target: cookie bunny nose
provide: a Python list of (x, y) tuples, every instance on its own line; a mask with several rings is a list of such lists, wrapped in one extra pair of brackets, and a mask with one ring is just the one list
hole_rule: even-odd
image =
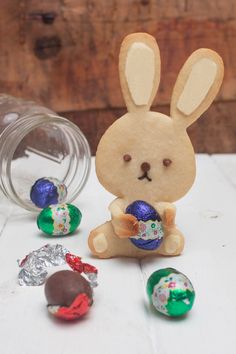
[(151, 166), (148, 162), (143, 162), (141, 165), (141, 170), (144, 172), (148, 172), (150, 170)]

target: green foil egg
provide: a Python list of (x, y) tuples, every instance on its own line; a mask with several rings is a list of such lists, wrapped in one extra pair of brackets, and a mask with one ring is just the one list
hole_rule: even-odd
[(58, 205), (53, 205), (43, 209), (38, 216), (37, 221), (38, 228), (48, 235), (63, 236), (72, 233), (79, 225), (81, 221), (82, 215), (79, 209), (75, 206), (71, 204), (56, 204)]
[(150, 301), (157, 311), (162, 313), (167, 316), (174, 317), (185, 315), (189, 311), (190, 311), (193, 305), (195, 297), (195, 292), (192, 284), (188, 278), (182, 273), (172, 268), (165, 268), (154, 272), (149, 278), (147, 284), (147, 293)]

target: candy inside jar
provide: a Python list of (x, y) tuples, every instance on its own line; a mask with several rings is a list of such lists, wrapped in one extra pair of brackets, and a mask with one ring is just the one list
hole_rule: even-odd
[(43, 178), (38, 179), (31, 188), (30, 194), (30, 198), (31, 200), (37, 207), (42, 208), (46, 208), (52, 205), (63, 203), (66, 200), (67, 196), (67, 188), (65, 184), (61, 182), (56, 178), (47, 177), (43, 177)]
[(88, 178), (90, 167), (90, 151), (88, 143), (85, 137), (78, 127), (66, 119), (58, 116), (53, 112), (32, 102), (25, 101), (8, 96), (2, 95), (0, 98), (0, 152), (1, 156), (0, 167), (0, 186), (3, 192), (10, 200), (24, 208), (33, 211), (37, 211), (42, 207), (33, 202), (30, 197), (30, 190), (36, 181), (44, 177), (48, 177), (59, 180), (67, 189), (67, 195), (63, 202), (70, 203), (75, 199), (83, 188)]

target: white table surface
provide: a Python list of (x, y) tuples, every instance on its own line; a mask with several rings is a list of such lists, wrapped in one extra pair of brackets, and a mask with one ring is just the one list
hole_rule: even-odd
[[(177, 203), (177, 225), (186, 236), (186, 245), (182, 256), (171, 258), (160, 257), (142, 260), (124, 259), (99, 260), (91, 257), (87, 245), (87, 237), (90, 230), (110, 217), (106, 207), (113, 197), (99, 185), (93, 167), (89, 181), (81, 195), (75, 203), (83, 211), (83, 219), (79, 231), (74, 235), (61, 238), (51, 238), (43, 236), (37, 229), (34, 215), (11, 205), (2, 197), (0, 204), (0, 350), (2, 354), (122, 354), (126, 353), (133, 354), (232, 354), (236, 352), (236, 176), (236, 155), (197, 155), (197, 177), (193, 187), (186, 197)], [(99, 270), (99, 287), (95, 289), (94, 305), (87, 316), (79, 322), (66, 323), (55, 320), (47, 314), (44, 287), (20, 287), (17, 282), (18, 267), (16, 260), (47, 243), (62, 244), (75, 254), (82, 256), (83, 260), (97, 266)], [(147, 279), (153, 271), (166, 267), (173, 267), (184, 273), (191, 279), (196, 291), (196, 300), (193, 308), (186, 318), (180, 319), (167, 318), (158, 314), (149, 306), (145, 289)], [(69, 268), (65, 267), (53, 268), (51, 272)]]

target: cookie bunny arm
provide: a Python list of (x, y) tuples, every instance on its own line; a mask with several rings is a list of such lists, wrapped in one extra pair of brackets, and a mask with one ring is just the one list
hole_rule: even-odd
[(158, 253), (162, 255), (169, 256), (178, 255), (182, 253), (184, 246), (184, 238), (182, 234), (176, 227), (175, 222), (176, 208), (173, 204), (166, 202), (154, 203), (155, 210), (157, 210), (161, 217), (165, 235), (162, 243), (159, 249), (158, 248)]
[(209, 49), (201, 48), (192, 53), (183, 66), (179, 74), (174, 87), (171, 102), (171, 117), (181, 126), (187, 127), (200, 117), (203, 112), (207, 110), (207, 109), (213, 101), (219, 90), (224, 76), (224, 67), (222, 59), (217, 53)]
[(154, 204), (154, 207), (160, 215), (163, 223), (164, 227), (169, 229), (175, 226), (175, 222), (176, 208), (173, 204), (166, 202), (160, 202)]
[(111, 222), (114, 229), (116, 235), (121, 238), (128, 238), (137, 234), (138, 232), (138, 222), (136, 218), (132, 215), (124, 213), (125, 207), (125, 202), (120, 198), (116, 198), (109, 206), (109, 210), (111, 214), (112, 218)]
[(124, 212), (125, 205), (124, 200), (121, 199), (121, 198), (117, 198), (111, 202), (108, 208), (108, 209), (110, 212), (113, 219), (116, 218), (120, 217)]

